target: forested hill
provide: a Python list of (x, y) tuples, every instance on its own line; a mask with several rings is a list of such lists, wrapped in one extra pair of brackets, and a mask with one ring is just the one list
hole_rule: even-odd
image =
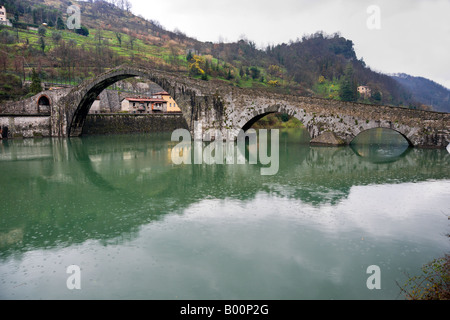
[[(0, 76), (0, 100), (15, 99), (27, 93), (27, 88), (19, 88), (22, 79), (29, 80), (32, 69), (36, 69), (43, 80), (62, 79), (72, 84), (112, 67), (128, 62), (145, 67), (153, 67), (178, 72), (207, 81), (213, 79), (239, 87), (266, 89), (272, 91), (333, 99), (418, 108), (423, 106), (414, 97), (409, 89), (390, 76), (372, 71), (355, 53), (352, 41), (337, 34), (327, 35), (319, 32), (288, 43), (258, 49), (253, 41), (245, 39), (232, 43), (200, 42), (178, 30), (168, 31), (156, 21), (132, 14), (130, 1), (124, 0), (96, 0), (73, 2), (66, 0), (2, 0), (14, 28), (3, 27), (0, 33), (0, 68), (9, 74), (7, 84), (4, 76)], [(65, 22), (68, 16), (67, 9), (73, 3), (81, 8), (81, 29), (68, 31)], [(369, 86), (372, 95), (362, 97), (356, 92), (359, 85)]]
[(403, 74), (398, 74), (391, 76), (396, 80), (412, 93), (413, 98), (418, 101), (425, 105), (431, 106), (435, 111), (446, 112), (450, 112), (450, 90), (435, 82), (421, 77), (414, 77), (409, 75)]

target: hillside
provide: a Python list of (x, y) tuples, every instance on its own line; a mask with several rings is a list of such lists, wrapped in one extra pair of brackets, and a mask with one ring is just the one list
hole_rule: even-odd
[(416, 77), (405, 74), (396, 74), (391, 76), (394, 79), (404, 87), (412, 93), (412, 97), (419, 102), (425, 105), (431, 106), (433, 110), (437, 111), (446, 112), (450, 112), (450, 90), (440, 85), (433, 81), (426, 79), (422, 77)]
[[(0, 69), (11, 75), (15, 83), (20, 83), (20, 79), (29, 80), (33, 68), (37, 70), (42, 80), (51, 82), (75, 84), (115, 66), (125, 63), (168, 70), (205, 80), (216, 79), (237, 87), (257, 88), (292, 94), (305, 95), (333, 99), (418, 108), (422, 104), (415, 100), (410, 90), (387, 75), (374, 72), (356, 57), (352, 41), (344, 38), (337, 34), (329, 35), (318, 33), (288, 43), (268, 47), (264, 50), (258, 49), (253, 41), (242, 39), (234, 43), (223, 43), (201, 42), (187, 36), (180, 31), (173, 32), (166, 30), (156, 21), (144, 19), (131, 13), (129, 3), (125, 0), (75, 2), (81, 7), (82, 28), (78, 30), (68, 30), (64, 22), (67, 18), (67, 7), (73, 3), (67, 0), (4, 0), (4, 4), (15, 28), (2, 27), (0, 34)], [(0, 100), (14, 99), (33, 94), (25, 87), (21, 88), (2, 82), (0, 77)], [(355, 90), (358, 85), (368, 85), (372, 90), (372, 97), (360, 97)]]

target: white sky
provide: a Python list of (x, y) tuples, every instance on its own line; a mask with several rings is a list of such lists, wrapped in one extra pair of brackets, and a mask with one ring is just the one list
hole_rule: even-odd
[[(450, 0), (278, 0), (130, 0), (133, 6), (132, 12), (149, 19), (158, 21), (167, 29), (172, 31), (176, 28), (190, 36), (202, 41), (218, 42), (220, 38), (225, 42), (237, 41), (243, 35), (263, 48), (270, 44), (278, 44), (299, 38), (306, 34), (311, 34), (321, 30), (329, 34), (339, 32), (344, 37), (353, 41), (358, 58), (363, 58), (367, 65), (376, 71), (387, 73), (405, 73), (415, 76), (422, 76), (450, 88)], [(366, 12), (370, 5), (377, 5), (380, 9), (381, 29), (371, 31), (367, 26), (367, 21), (372, 15)]]

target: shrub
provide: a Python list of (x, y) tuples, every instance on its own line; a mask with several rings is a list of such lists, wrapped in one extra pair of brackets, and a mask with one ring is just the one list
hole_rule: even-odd
[(442, 258), (436, 259), (422, 267), (422, 274), (418, 276), (410, 277), (406, 283), (401, 289), (405, 296), (409, 300), (450, 300), (450, 255), (448, 254)]

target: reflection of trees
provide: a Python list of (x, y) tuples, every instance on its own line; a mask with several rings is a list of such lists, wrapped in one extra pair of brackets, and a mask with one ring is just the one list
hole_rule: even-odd
[[(0, 232), (3, 236), (14, 230), (22, 230), (21, 242), (2, 241), (0, 256), (4, 257), (13, 252), (65, 244), (80, 243), (90, 239), (132, 238), (142, 225), (161, 219), (168, 213), (181, 213), (186, 208), (205, 199), (231, 199), (246, 201), (254, 199), (257, 194), (263, 192), (277, 196), (298, 200), (309, 205), (336, 204), (348, 196), (352, 186), (385, 183), (398, 183), (431, 179), (448, 179), (450, 174), (446, 165), (450, 156), (445, 150), (431, 150), (413, 149), (393, 163), (375, 163), (364, 160), (347, 147), (335, 148), (311, 147), (288, 142), (280, 144), (279, 173), (273, 176), (260, 176), (260, 165), (173, 165), (170, 161), (170, 150), (177, 144), (170, 141), (170, 136), (153, 139), (139, 136), (125, 136), (109, 137), (92, 137), (68, 140), (43, 140), (26, 148), (14, 146), (15, 142), (3, 149), (0, 161), (2, 176), (2, 191), (0, 195), (2, 206), (2, 221)], [(10, 161), (10, 153), (14, 153), (20, 161)]]

